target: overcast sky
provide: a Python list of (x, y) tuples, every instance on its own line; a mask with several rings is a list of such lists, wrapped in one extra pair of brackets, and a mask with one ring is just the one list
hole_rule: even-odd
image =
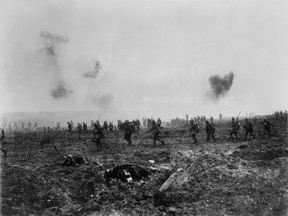
[[(261, 0), (256, 1), (230, 0), (140, 0), (86, 0), (82, 1), (64, 0), (2, 0), (0, 5), (1, 39), (0, 61), (1, 65), (0, 89), (1, 111), (15, 112), (92, 110), (105, 112), (110, 117), (126, 116), (130, 119), (145, 116), (152, 116), (167, 119), (177, 116), (182, 117), (187, 113), (191, 116), (203, 114), (218, 116), (219, 112), (226, 116), (237, 115), (240, 110), (244, 113), (268, 114), (275, 111), (288, 108), (287, 80), (288, 64), (288, 3), (284, 0), (273, 1)], [(232, 71), (235, 78), (229, 92), (216, 101), (208, 97), (210, 88), (209, 79), (211, 75), (223, 76)], [(84, 75), (95, 72), (95, 60), (100, 62), (101, 68), (94, 78)], [(46, 48), (53, 44), (53, 54)], [(59, 95), (54, 92), (58, 89), (63, 92)]]

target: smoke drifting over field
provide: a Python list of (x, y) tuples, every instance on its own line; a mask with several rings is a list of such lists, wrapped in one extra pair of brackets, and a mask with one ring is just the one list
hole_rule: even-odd
[[(287, 100), (273, 96), (280, 92), (287, 92), (287, 43), (288, 31), (285, 31), (288, 14), (283, 8), (287, 5), (278, 4), (268, 1), (262, 4), (247, 4), (242, 1), (233, 1), (228, 4), (224, 0), (216, 4), (206, 1), (125, 1), (50, 1), (24, 0), (22, 1), (6, 1), (0, 9), (0, 22), (3, 22), (0, 40), (2, 45), (0, 56), (0, 98), (2, 111), (46, 111), (109, 110), (108, 116), (118, 117), (122, 115), (132, 118), (139, 116), (157, 116), (168, 119), (187, 113), (191, 116), (201, 114), (217, 116), (220, 112), (229, 115), (234, 115), (235, 107), (244, 106), (241, 111), (264, 113), (287, 107)], [(229, 73), (229, 70), (237, 71), (237, 86), (229, 74), (225, 80), (224, 75)], [(66, 91), (60, 88), (59, 92), (66, 93), (66, 98), (58, 93), (58, 81), (63, 81)], [(269, 98), (270, 102), (264, 105), (255, 101), (255, 97), (264, 102)], [(108, 109), (102, 108), (106, 104), (111, 105)], [(101, 68), (97, 66), (96, 60), (100, 62)], [(208, 81), (210, 74), (214, 76)]]
[(60, 82), (59, 81), (58, 86), (56, 89), (52, 90), (51, 91), (51, 95), (54, 99), (58, 99), (65, 98), (74, 92), (71, 90), (67, 90), (65, 86), (65, 83), (64, 82)]
[(90, 99), (92, 103), (98, 107), (103, 108), (107, 108), (111, 106), (111, 103), (113, 99), (113, 95), (109, 94), (103, 94), (105, 95), (97, 96), (90, 96)]
[(40, 38), (41, 38), (44, 44), (44, 45), (43, 49), (48, 57), (49, 58), (53, 61), (53, 63), (57, 64), (57, 58), (59, 54), (58, 48), (61, 43), (68, 43), (69, 41), (67, 37), (58, 34), (54, 34), (46, 31), (42, 31), (40, 34)]
[(232, 72), (231, 72), (230, 73), (224, 76), (223, 78), (218, 75), (213, 75), (209, 77), (210, 88), (209, 97), (215, 101), (218, 101), (220, 98), (225, 96), (229, 91), (232, 86), (234, 77), (234, 73)]

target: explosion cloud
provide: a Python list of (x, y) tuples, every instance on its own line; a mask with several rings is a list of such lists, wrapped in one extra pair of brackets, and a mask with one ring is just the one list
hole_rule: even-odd
[(231, 71), (230, 73), (224, 76), (223, 78), (218, 75), (213, 75), (209, 77), (210, 89), (209, 95), (214, 101), (218, 101), (220, 98), (225, 96), (229, 91), (233, 83), (234, 75), (233, 71), (232, 73)]
[(99, 73), (102, 68), (102, 67), (99, 61), (95, 61), (94, 69), (95, 70), (84, 73), (83, 77), (88, 78), (96, 79), (97, 74)]
[(51, 33), (46, 31), (42, 31), (40, 34), (40, 38), (41, 38), (44, 44), (44, 48), (43, 49), (49, 58), (55, 63), (57, 63), (56, 60), (58, 54), (58, 50), (57, 49), (60, 43), (67, 43), (69, 42), (68, 38), (61, 35)]
[(73, 91), (71, 90), (67, 90), (65, 86), (64, 82), (60, 82), (59, 81), (58, 86), (56, 89), (52, 90), (51, 91), (51, 96), (55, 99), (64, 98), (68, 96), (68, 95), (73, 93)]

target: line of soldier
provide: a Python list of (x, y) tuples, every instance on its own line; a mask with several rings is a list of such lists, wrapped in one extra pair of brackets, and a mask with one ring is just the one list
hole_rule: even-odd
[[(118, 129), (124, 131), (124, 138), (128, 143), (128, 145), (132, 146), (132, 134), (136, 132), (137, 133), (139, 134), (140, 126), (140, 121), (138, 120), (130, 122), (127, 120), (123, 123), (120, 121), (118, 121)], [(103, 126), (102, 128), (100, 124), (98, 121), (94, 123), (93, 136), (93, 140), (96, 144), (98, 150), (102, 150), (103, 146), (101, 140), (103, 138), (105, 138)], [(161, 133), (160, 129), (162, 128), (160, 122), (156, 123), (156, 121), (152, 119), (151, 124), (151, 128), (147, 131), (145, 133), (152, 131), (153, 136), (153, 140), (154, 146), (156, 145), (156, 141), (160, 142), (163, 146), (164, 144), (164, 140), (161, 140), (159, 137)]]
[[(232, 117), (232, 120), (229, 131), (230, 137), (234, 142), (234, 135), (236, 139), (240, 139), (238, 137), (238, 131), (240, 128), (240, 124), (237, 117), (236, 121), (234, 117)], [(210, 123), (207, 119), (206, 122), (206, 128), (205, 128), (207, 136), (206, 141), (209, 143), (211, 136), (215, 143), (216, 142), (215, 135), (214, 137), (215, 129), (213, 122), (213, 119), (210, 119)], [(245, 132), (245, 138), (247, 141), (248, 135), (250, 135), (254, 138), (256, 138), (254, 131), (253, 125), (249, 119), (245, 117), (245, 122), (243, 126), (243, 132)], [(198, 134), (200, 130), (199, 124), (195, 123), (193, 119), (190, 120), (190, 125), (189, 132), (190, 130), (190, 135), (193, 139), (193, 143), (197, 143), (198, 141), (196, 137), (197, 133)], [(267, 134), (270, 138), (271, 134), (271, 124), (265, 117), (264, 119), (263, 124), (264, 135)]]
[[(189, 123), (188, 119), (189, 117), (187, 113), (186, 115), (186, 119), (181, 119), (177, 117), (178, 118), (171, 119), (171, 126), (183, 126)], [(203, 115), (204, 116), (198, 116), (190, 119), (192, 120), (189, 121), (193, 120), (196, 124), (200, 126), (204, 125), (208, 119), (207, 117)], [(213, 120), (214, 120), (213, 116), (212, 116), (209, 118), (211, 123), (213, 124)], [(222, 119), (222, 114), (219, 114), (219, 118), (221, 122)]]
[[(128, 143), (128, 145), (132, 145), (132, 134), (136, 132), (139, 134), (140, 126), (140, 121), (138, 120), (130, 122), (127, 120), (123, 123), (118, 120), (118, 129), (124, 132), (124, 138)], [(104, 136), (104, 132), (113, 131), (113, 126), (109, 127), (106, 120), (104, 122), (102, 128), (99, 122), (100, 121), (96, 121), (93, 126), (94, 126), (93, 131), (93, 140), (96, 144), (98, 149), (102, 150), (103, 146), (101, 140)], [(164, 145), (164, 140), (160, 140), (161, 128), (161, 120), (156, 121), (152, 119), (150, 129), (144, 133), (146, 133), (151, 131), (153, 135), (153, 143), (155, 147), (157, 141)], [(215, 143), (216, 139), (214, 135), (216, 130), (213, 122), (213, 118), (211, 115), (210, 122), (207, 120), (205, 121), (206, 141), (209, 142), (212, 138)], [(193, 144), (198, 142), (196, 135), (200, 132), (200, 128), (199, 124), (192, 119), (190, 121), (189, 136), (193, 138)], [(238, 138), (238, 131), (240, 128), (240, 124), (238, 121), (238, 116), (236, 120), (233, 116), (229, 131), (230, 137), (234, 141), (234, 135), (237, 140)], [(253, 138), (257, 138), (254, 133), (253, 125), (249, 119), (245, 117), (245, 122), (243, 128), (243, 132), (245, 132), (245, 140), (250, 134)], [(269, 121), (264, 117), (263, 128), (270, 138), (270, 130), (271, 126)], [(68, 123), (70, 133), (72, 129), (72, 122)], [(78, 122), (78, 131), (83, 131), (80, 124)], [(84, 123), (85, 127), (85, 130), (87, 130), (87, 124)], [(110, 122), (111, 126), (113, 124)]]
[[(254, 130), (252, 122), (247, 118), (245, 118), (245, 122), (243, 128), (243, 132), (245, 132), (245, 139), (247, 139), (248, 135), (250, 135), (254, 138), (256, 138), (255, 133), (254, 135)], [(234, 139), (233, 134), (237, 140), (238, 138), (239, 140), (238, 136), (238, 131), (240, 128), (240, 124), (238, 121), (238, 119), (235, 120), (234, 116), (232, 119), (230, 131), (230, 137), (233, 141)], [(264, 135), (267, 134), (270, 138), (271, 134), (271, 123), (266, 119), (268, 118), (264, 118), (263, 123), (262, 121), (263, 125)]]

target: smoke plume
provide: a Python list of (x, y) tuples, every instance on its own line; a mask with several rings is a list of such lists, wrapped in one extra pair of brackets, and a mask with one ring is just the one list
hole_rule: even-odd
[(95, 61), (94, 70), (86, 72), (87, 73), (84, 73), (83, 77), (88, 78), (96, 79), (97, 74), (99, 73), (102, 68), (102, 67), (99, 61), (95, 60), (97, 61)]
[(68, 95), (73, 93), (73, 91), (71, 90), (67, 90), (65, 86), (65, 83), (64, 82), (60, 82), (59, 81), (58, 86), (56, 89), (52, 90), (51, 91), (51, 95), (54, 99), (58, 99), (67, 97)]
[(214, 101), (218, 101), (220, 98), (225, 96), (229, 91), (233, 83), (234, 75), (233, 71), (232, 73), (231, 71), (230, 73), (224, 76), (223, 78), (218, 75), (213, 75), (209, 77), (210, 89), (209, 95)]

